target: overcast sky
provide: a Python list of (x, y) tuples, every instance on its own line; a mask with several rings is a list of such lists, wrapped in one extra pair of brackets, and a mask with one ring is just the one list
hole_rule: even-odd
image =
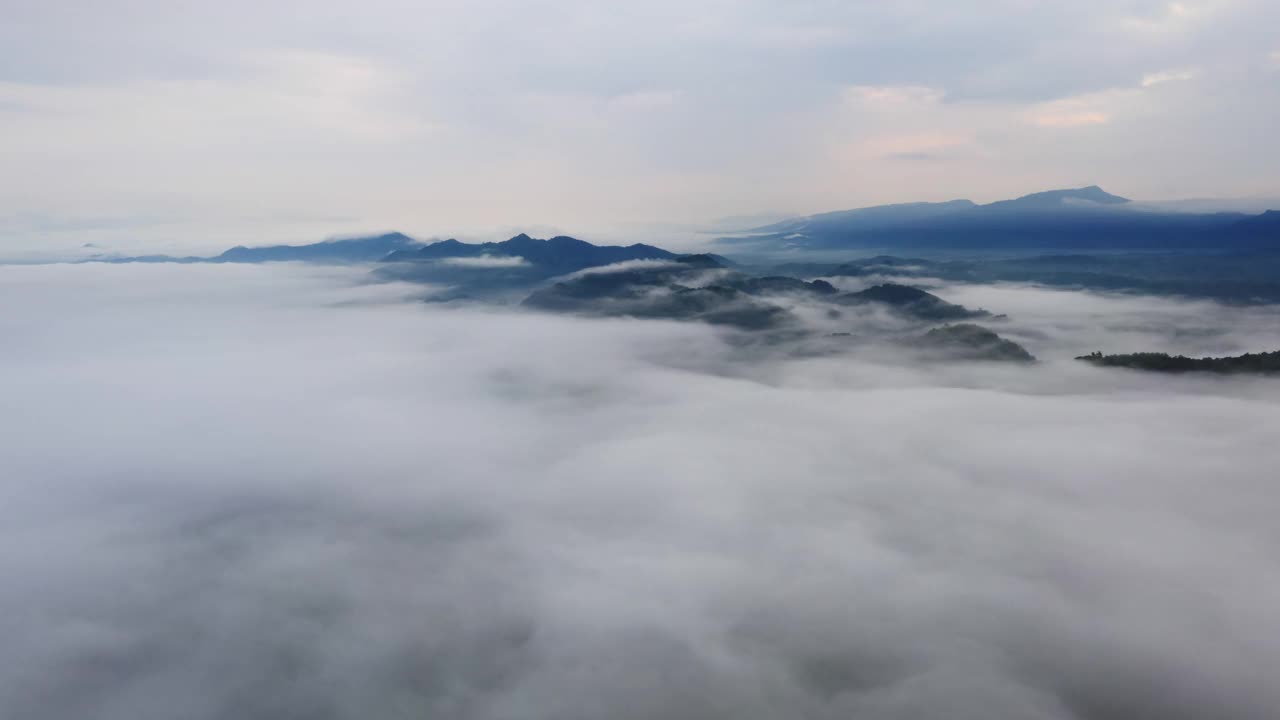
[(336, 0), (0, 0), (0, 252), (77, 244), (219, 247), (235, 242), (305, 241), (333, 233), (395, 228), (421, 236), (498, 234), (516, 229), (643, 235), (655, 226), (774, 211), (809, 212), (895, 201), (968, 197), (982, 202), (1047, 188), (1093, 184), (1138, 199), (1280, 196), (1280, 35), (1280, 4), (1267, 0), (1080, 0), (1065, 3), (1024, 0), (853, 2), (510, 0), (340, 2)]

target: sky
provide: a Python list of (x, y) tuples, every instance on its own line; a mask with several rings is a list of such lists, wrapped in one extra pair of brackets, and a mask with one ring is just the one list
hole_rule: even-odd
[(218, 250), (234, 244), (313, 241), (329, 235), (396, 229), (421, 237), (499, 238), (520, 231), (653, 241), (679, 229), (724, 217), (813, 212), (908, 200), (999, 199), (1051, 188), (1091, 185), (1140, 200), (1280, 197), (1280, 39), (1280, 6), (1269, 0), (898, 1), (655, 0), (641, 4), (579, 0), (336, 1), (0, 0), (0, 253), (37, 255), (93, 243), (131, 251)]
[(1270, 720), (1280, 702), (1275, 608), (1280, 604), (1280, 498), (1275, 491), (1280, 385), (1268, 378), (1169, 376), (1093, 367), (1070, 358), (1085, 351), (1144, 348), (1226, 353), (1280, 347), (1274, 311), (1164, 298), (1099, 294), (1014, 285), (932, 287), (942, 298), (1012, 314), (995, 326), (1041, 358), (1037, 365), (914, 363), (909, 356), (750, 354), (709, 324), (569, 317), (414, 302), (424, 287), (368, 283), (363, 270), (297, 265), (0, 265), (0, 306), (25, 309), (0, 315), (0, 398), (0, 608), (0, 717), (113, 720), (442, 717), (505, 720), (786, 718), (1120, 720)]

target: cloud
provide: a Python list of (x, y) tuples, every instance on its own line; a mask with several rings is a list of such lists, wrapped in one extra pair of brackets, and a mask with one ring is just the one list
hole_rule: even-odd
[(476, 257), (466, 257), (446, 258), (439, 260), (440, 264), (471, 268), (507, 268), (524, 266), (529, 264), (524, 258), (516, 256), (497, 256), (484, 255)]
[(873, 138), (865, 142), (866, 149), (870, 152), (883, 155), (898, 156), (917, 156), (935, 151), (943, 150), (971, 145), (974, 141), (972, 136), (959, 132), (940, 132), (934, 131), (903, 135), (897, 135)]
[(938, 160), (940, 156), (934, 153), (909, 151), (903, 152), (892, 153), (887, 156), (893, 159), (910, 161), (929, 162)]
[(609, 101), (611, 109), (627, 111), (628, 110), (643, 111), (656, 110), (668, 107), (676, 103), (679, 97), (679, 93), (670, 91), (640, 91), (620, 95)]
[(1200, 2), (1194, 3), (1180, 2), (1156, 3), (1157, 9), (1151, 13), (1129, 16), (1122, 19), (1123, 25), (1129, 30), (1144, 34), (1162, 34), (1182, 32), (1190, 28), (1196, 17), (1213, 7), (1214, 2)]
[[(417, 7), (399, 0), (369, 0), (353, 21), (350, 2), (202, 3), (138, 0), (125, 9), (79, 0), (12, 7), (0, 31), (0, 147), (14, 180), (0, 182), (0, 215), (144, 216), (179, 205), (199, 225), (64, 238), (72, 248), (87, 240), (232, 246), (246, 241), (301, 242), (348, 230), (242, 220), (270, 207), (292, 214), (320, 205), (362, 224), (433, 236), (490, 234), (500, 227), (545, 224), (585, 233), (657, 221), (686, 224), (763, 207), (802, 214), (866, 204), (964, 196), (988, 200), (1066, 184), (1122, 185), (1137, 199), (1273, 194), (1275, 153), (1248, 140), (1278, 120), (1273, 78), (1257, 66), (1274, 48), (1278, 5), (1258, 0), (1212, 3), (1124, 2), (1010, 3), (794, 4), (748, 0), (696, 4), (661, 0), (623, 11), (577, 0), (442, 2)], [(1212, 104), (1191, 79), (1144, 97), (1132, 122), (1108, 108), (1087, 109), (1113, 118), (1069, 147), (1037, 147), (1016, 124), (1049, 103), (1132, 87), (1148, 74), (1191, 68), (1215, 79)], [(926, 132), (973, 132), (979, 147), (931, 163), (869, 162), (849, 149), (870, 136)], [(7, 247), (38, 248), (51, 240), (37, 231), (9, 237)], [(1193, 148), (1195, 172), (1178, 171), (1189, 159), (1158, 151), (1172, 143)]]
[(1168, 71), (1145, 74), (1141, 81), (1142, 88), (1149, 87), (1173, 81), (1184, 81), (1192, 79), (1197, 76), (1197, 72), (1193, 70), (1183, 70), (1179, 71)]
[(596, 274), (604, 274), (634, 270), (658, 268), (675, 266), (674, 261), (655, 259), (640, 259), (638, 260), (629, 260), (611, 264), (587, 268), (562, 276), (566, 279)]
[(892, 107), (910, 104), (927, 103), (936, 103), (943, 99), (943, 93), (934, 88), (922, 86), (853, 86), (846, 89), (846, 98), (850, 101), (874, 108), (879, 107)]
[(1110, 121), (1110, 117), (1107, 113), (1092, 111), (1038, 115), (1033, 120), (1036, 125), (1048, 128), (1070, 128), (1105, 124)]
[(1153, 377), (1068, 361), (1069, 352), (1175, 337), (1179, 326), (1215, 327), (1233, 341), (1274, 339), (1276, 328), (1210, 305), (1013, 287), (939, 287), (944, 298), (1013, 312), (1012, 326), (1046, 362), (1036, 367), (920, 366), (859, 355), (788, 359), (742, 346), (707, 326), (639, 321), (597, 321), (496, 310), (455, 310), (399, 301), (414, 288), (368, 284), (348, 270), (241, 266), (74, 266), (0, 267), (0, 302), (24, 311), (2, 315), (1, 412), (0, 565), (0, 714), (7, 718), (94, 717), (102, 720), (183, 717), (768, 718), (1036, 717), (1054, 719), (1272, 717), (1280, 696), (1268, 673), (1280, 660), (1272, 619), (1280, 596), (1273, 482), (1280, 389), (1270, 380)]

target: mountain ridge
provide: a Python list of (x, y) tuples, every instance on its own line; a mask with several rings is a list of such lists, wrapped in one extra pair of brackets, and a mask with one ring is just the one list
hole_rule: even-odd
[(675, 259), (677, 254), (655, 246), (638, 243), (626, 246), (597, 245), (572, 237), (562, 235), (543, 240), (521, 233), (505, 241), (469, 244), (450, 239), (415, 248), (397, 250), (382, 258), (379, 262), (417, 262), (452, 258), (505, 257), (517, 257), (527, 262), (568, 272), (574, 270), (632, 260), (655, 259)]
[(144, 255), (120, 257), (94, 257), (83, 262), (134, 263), (253, 263), (297, 261), (336, 264), (437, 260), (457, 258), (515, 258), (559, 272), (563, 272), (636, 259), (675, 259), (678, 254), (656, 246), (638, 243), (626, 246), (600, 245), (563, 235), (544, 240), (522, 233), (500, 242), (466, 243), (452, 238), (427, 244), (399, 231), (373, 235), (337, 238), (301, 245), (235, 246), (213, 256)]
[(763, 226), (741, 234), (721, 237), (719, 243), (754, 246), (755, 251), (872, 248), (943, 248), (988, 249), (1036, 248), (1048, 250), (1092, 249), (1250, 249), (1280, 247), (1280, 215), (1270, 211), (1258, 216), (1229, 212), (1191, 213), (1154, 209), (1106, 191), (1096, 184), (1083, 187), (1042, 191), (984, 204), (962, 199), (939, 202), (902, 203), (820, 213)]

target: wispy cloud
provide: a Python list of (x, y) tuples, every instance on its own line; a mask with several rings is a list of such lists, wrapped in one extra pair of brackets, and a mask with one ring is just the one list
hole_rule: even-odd
[(899, 135), (893, 135), (874, 138), (865, 141), (864, 146), (868, 151), (876, 154), (900, 156), (906, 154), (933, 153), (942, 150), (970, 145), (975, 141), (970, 133), (958, 131), (927, 131), (927, 132)]
[(1032, 121), (1039, 126), (1049, 128), (1071, 128), (1105, 124), (1110, 121), (1110, 117), (1107, 113), (1094, 111), (1058, 113), (1036, 115)]
[(469, 268), (509, 268), (523, 266), (529, 264), (525, 259), (517, 256), (504, 256), (483, 255), (475, 257), (465, 257), (445, 258), (439, 261), (441, 264)]
[(924, 86), (908, 86), (853, 86), (846, 89), (845, 96), (848, 101), (867, 107), (891, 109), (913, 104), (930, 104), (939, 102), (944, 94), (936, 88)]
[(1142, 87), (1150, 87), (1170, 82), (1185, 81), (1197, 78), (1198, 72), (1194, 70), (1181, 70), (1179, 71), (1165, 71), (1145, 74), (1142, 78), (1141, 83)]
[(609, 100), (610, 108), (618, 110), (633, 110), (638, 111), (655, 110), (670, 107), (678, 101), (681, 93), (673, 91), (650, 90), (652, 91), (639, 91), (619, 95)]

